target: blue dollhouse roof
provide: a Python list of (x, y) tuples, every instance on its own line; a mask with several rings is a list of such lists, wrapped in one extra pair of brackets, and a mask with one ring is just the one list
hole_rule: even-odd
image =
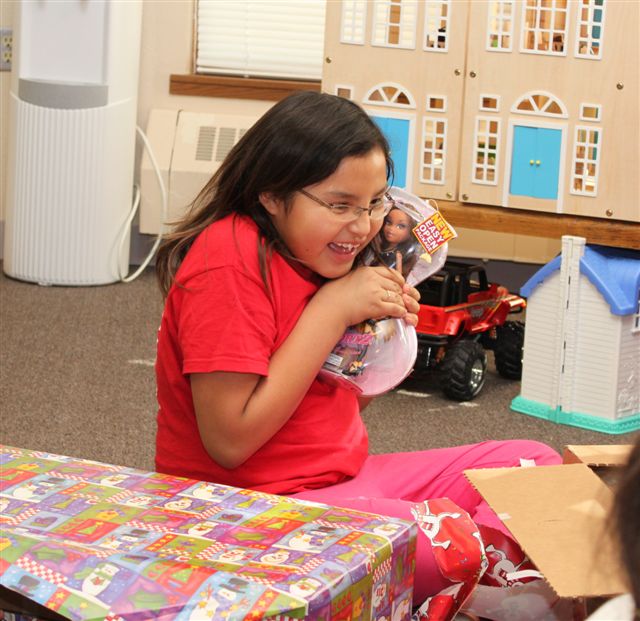
[[(618, 315), (627, 315), (637, 312), (640, 293), (640, 252), (631, 250), (612, 248), (603, 246), (587, 245), (580, 261), (580, 271), (597, 289), (608, 303), (613, 314)], [(543, 282), (547, 277), (560, 268), (561, 262), (560, 254), (536, 272), (523, 286), (520, 291), (522, 296), (529, 297), (535, 288)]]

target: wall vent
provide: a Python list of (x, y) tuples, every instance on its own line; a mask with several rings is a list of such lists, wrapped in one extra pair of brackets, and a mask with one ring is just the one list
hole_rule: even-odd
[(208, 126), (201, 126), (199, 132), (195, 159), (201, 161), (212, 161), (217, 128)]
[[(180, 219), (189, 205), (208, 181), (233, 147), (258, 117), (193, 112), (182, 110), (166, 110), (156, 109), (151, 111), (146, 131), (147, 137), (162, 174), (168, 193), (168, 213), (164, 223), (170, 224)], [(141, 160), (140, 179), (141, 198), (140, 213), (140, 232), (146, 234), (158, 234), (163, 220), (161, 198), (156, 176), (146, 150)]]

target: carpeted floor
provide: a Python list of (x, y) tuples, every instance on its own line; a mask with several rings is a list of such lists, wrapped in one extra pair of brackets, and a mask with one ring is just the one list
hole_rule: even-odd
[[(156, 335), (163, 305), (151, 269), (131, 283), (94, 287), (44, 287), (0, 277), (0, 400), (1, 416), (0, 443), (153, 470), (155, 422), (155, 390), (153, 366)], [(492, 439), (527, 438), (545, 441), (560, 451), (565, 444), (607, 444), (632, 442), (632, 434), (614, 436), (547, 422), (510, 411), (509, 403), (518, 393), (520, 384), (499, 378), (490, 360), (490, 374), (482, 394), (473, 402), (462, 404), (443, 399), (433, 379), (407, 382), (398, 390), (377, 399), (363, 414), (370, 432), (371, 452), (409, 451)]]

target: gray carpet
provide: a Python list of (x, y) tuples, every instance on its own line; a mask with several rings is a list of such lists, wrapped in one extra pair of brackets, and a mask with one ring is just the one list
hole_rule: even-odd
[[(153, 470), (155, 422), (155, 389), (153, 367), (156, 333), (162, 310), (161, 298), (151, 270), (131, 283), (94, 287), (44, 287), (0, 277), (0, 396), (1, 418), (0, 443)], [(519, 390), (519, 383), (501, 379), (490, 362), (491, 371), (482, 394), (471, 403), (461, 404), (443, 399), (433, 378), (404, 383), (401, 389), (379, 398), (363, 413), (370, 432), (371, 452), (409, 451), (492, 439), (525, 438), (541, 440), (560, 450), (566, 444), (607, 444), (631, 442), (634, 436), (601, 434), (532, 418), (509, 410), (509, 403)], [(417, 390), (429, 396), (405, 394)]]

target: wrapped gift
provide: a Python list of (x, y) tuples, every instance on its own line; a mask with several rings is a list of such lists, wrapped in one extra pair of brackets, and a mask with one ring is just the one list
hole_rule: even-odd
[(287, 619), (410, 619), (415, 559), (416, 526), (410, 522), (295, 499), (86, 460), (9, 447), (0, 447), (1, 487), (0, 586), (68, 619), (79, 620), (124, 620)]

